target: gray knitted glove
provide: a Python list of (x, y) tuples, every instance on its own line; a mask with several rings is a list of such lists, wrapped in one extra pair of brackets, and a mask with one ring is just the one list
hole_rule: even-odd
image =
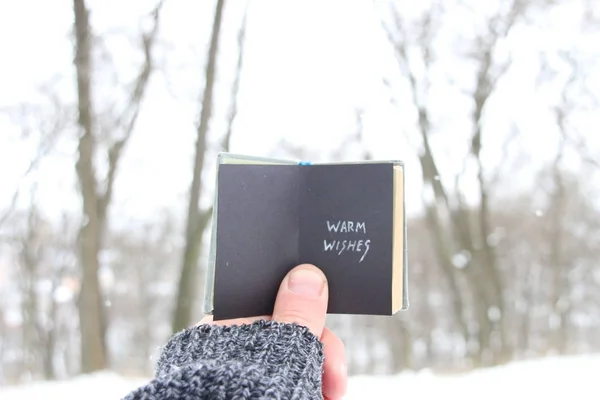
[(285, 324), (268, 321), (259, 321), (249, 325), (225, 327), (210, 325), (203, 325), (187, 329), (173, 336), (164, 348), (158, 362), (156, 377), (149, 383), (126, 396), (124, 400), (143, 399), (147, 400), (238, 399), (322, 399), (323, 347), (320, 341), (304, 327), (293, 324)]

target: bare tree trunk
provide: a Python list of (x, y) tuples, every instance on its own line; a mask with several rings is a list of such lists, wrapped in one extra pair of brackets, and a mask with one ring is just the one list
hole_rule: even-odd
[[(575, 142), (578, 135), (575, 129), (570, 128), (569, 117), (575, 106), (573, 99), (586, 94), (588, 89), (581, 88), (579, 80), (586, 76), (578, 62), (570, 53), (566, 52), (561, 54), (562, 60), (568, 64), (571, 70), (570, 75), (562, 90), (559, 104), (555, 108), (556, 121), (559, 129), (560, 139), (557, 153), (552, 166), (552, 179), (553, 189), (550, 195), (550, 208), (547, 216), (550, 220), (549, 229), (548, 251), (551, 280), (550, 306), (553, 312), (550, 329), (551, 333), (550, 346), (560, 353), (565, 353), (569, 352), (570, 317), (573, 307), (570, 298), (572, 288), (569, 279), (569, 274), (573, 271), (574, 267), (565, 252), (569, 247), (565, 242), (568, 206), (569, 190), (566, 186), (566, 182), (562, 165), (567, 145)], [(575, 146), (583, 161), (587, 158), (581, 145)], [(597, 162), (591, 165), (598, 166)]]
[(92, 51), (92, 36), (88, 10), (85, 0), (74, 0), (75, 48), (76, 52), (74, 61), (77, 78), (78, 106), (78, 124), (81, 131), (78, 146), (78, 158), (76, 169), (82, 201), (83, 221), (79, 237), (82, 278), (78, 303), (80, 322), (81, 344), (81, 372), (91, 372), (104, 369), (108, 366), (108, 355), (105, 339), (108, 324), (98, 275), (99, 265), (98, 254), (102, 247), (103, 238), (107, 227), (107, 213), (113, 196), (113, 187), (121, 157), (135, 127), (150, 76), (153, 69), (152, 51), (158, 31), (159, 14), (163, 4), (160, 0), (152, 12), (153, 25), (150, 31), (142, 34), (142, 44), (144, 59), (129, 96), (128, 102), (116, 122), (115, 130), (120, 135), (110, 143), (106, 156), (108, 163), (108, 171), (105, 177), (105, 186), (102, 192), (99, 187), (94, 160), (97, 154), (96, 142), (100, 139), (95, 134), (95, 114), (92, 91), (93, 78)]
[[(434, 307), (431, 303), (431, 295), (427, 295), (424, 300), (425, 308), (422, 312), (421, 324), (421, 331), (424, 336), (425, 353), (423, 357), (425, 361), (425, 367), (431, 367), (435, 368), (438, 364), (438, 355), (434, 348), (433, 332), (437, 324), (436, 313)], [(422, 264), (423, 271), (421, 280), (419, 281), (422, 286), (423, 293), (431, 294), (435, 285), (435, 281), (439, 279), (439, 274), (435, 270), (435, 266), (430, 262)], [(419, 360), (418, 365), (413, 359), (413, 365), (415, 370), (420, 370), (423, 366), (423, 360)], [(465, 326), (465, 331), (461, 331), (466, 346), (468, 337), (468, 333)], [(455, 303), (451, 307), (456, 308)], [(457, 291), (453, 293), (461, 294)], [(451, 289), (453, 292), (455, 289)]]
[(7, 346), (8, 338), (7, 332), (8, 330), (5, 323), (5, 319), (4, 310), (0, 307), (0, 386), (4, 386), (6, 383), (5, 365), (8, 363), (5, 357), (5, 350)]
[(395, 374), (405, 370), (414, 370), (413, 349), (413, 339), (407, 322), (399, 317), (395, 317), (392, 321), (389, 321), (388, 335), (391, 347), (392, 357), (392, 364), (389, 372)]
[[(366, 354), (366, 359), (360, 373), (367, 375), (372, 375), (376, 373), (377, 367), (381, 362), (375, 357), (375, 348), (380, 341), (381, 335), (385, 335), (386, 332), (382, 332), (382, 323), (377, 317), (371, 316), (360, 316), (360, 322), (358, 327), (362, 332), (364, 336), (364, 343)], [(395, 354), (391, 354), (392, 358)]]
[(557, 121), (562, 134), (559, 148), (552, 167), (552, 176), (553, 190), (550, 196), (550, 205), (548, 218), (550, 218), (548, 248), (548, 263), (552, 277), (551, 282), (551, 307), (554, 316), (550, 320), (551, 325), (549, 329), (551, 333), (550, 346), (559, 353), (563, 354), (567, 351), (568, 331), (568, 318), (570, 306), (568, 298), (570, 293), (570, 286), (568, 280), (568, 272), (563, 253), (566, 206), (566, 190), (561, 167), (565, 149), (565, 116), (563, 111), (557, 111)]
[[(420, 48), (420, 62), (425, 68), (424, 78), (420, 80), (413, 69), (408, 49), (410, 45), (406, 22), (395, 7), (391, 7), (394, 32), (384, 23), (384, 28), (388, 36), (389, 41), (393, 44), (400, 71), (407, 79), (411, 90), (410, 96), (418, 115), (418, 132), (422, 140), (422, 144), (419, 155), (424, 186), (432, 188), (435, 197), (431, 202), (425, 201), (427, 224), (434, 238), (436, 256), (442, 273), (448, 284), (450, 291), (449, 295), (453, 317), (459, 330), (464, 337), (465, 343), (469, 341), (468, 324), (465, 314), (465, 306), (459, 285), (459, 273), (452, 263), (452, 257), (455, 253), (455, 243), (459, 238), (452, 240), (452, 235), (461, 231), (459, 222), (453, 216), (448, 194), (443, 185), (430, 142), (431, 124), (427, 101), (427, 94), (430, 86), (428, 73), (432, 63), (432, 41), (441, 20), (441, 6), (436, 2), (422, 18), (417, 43), (412, 43)], [(439, 209), (443, 209), (451, 218), (450, 222), (444, 222)]]
[(521, 313), (520, 339), (519, 341), (520, 351), (522, 356), (528, 356), (528, 351), (530, 348), (531, 339), (532, 313), (540, 296), (538, 287), (541, 275), (539, 266), (535, 265), (530, 265), (528, 269), (522, 291), (523, 291), (524, 302), (523, 309)]
[(199, 203), (202, 187), (202, 175), (206, 150), (206, 140), (212, 111), (213, 93), (218, 47), (224, 4), (225, 0), (217, 0), (212, 29), (210, 45), (208, 52), (208, 60), (205, 73), (205, 83), (200, 120), (198, 126), (195, 152), (194, 169), (187, 214), (186, 241), (178, 287), (176, 305), (173, 317), (172, 330), (176, 332), (189, 326), (192, 322), (193, 306), (197, 293), (197, 288), (202, 286), (198, 279), (198, 269), (199, 256), (202, 245), (202, 234), (210, 219), (211, 209), (201, 213)]
[(49, 380), (53, 380), (57, 378), (54, 362), (56, 350), (56, 342), (58, 326), (58, 305), (54, 297), (55, 290), (58, 286), (55, 281), (52, 287), (52, 291), (49, 298), (50, 306), (50, 326), (46, 328), (43, 359), (43, 368), (45, 379)]
[(23, 340), (23, 364), (24, 370), (32, 376), (36, 376), (38, 371), (37, 364), (37, 359), (40, 352), (40, 337), (39, 326), (37, 322), (38, 314), (38, 306), (39, 302), (35, 286), (38, 278), (38, 266), (39, 262), (38, 251), (38, 242), (36, 230), (38, 229), (37, 212), (33, 203), (29, 211), (27, 227), (23, 237), (21, 240), (22, 246), (21, 259), (22, 263), (21, 278), (21, 292), (23, 296), (21, 307), (21, 312), (23, 316), (22, 332)]
[[(475, 356), (477, 365), (488, 365), (509, 359), (511, 354), (506, 325), (503, 276), (500, 272), (494, 248), (487, 241), (492, 232), (490, 221), (490, 193), (481, 156), (482, 138), (481, 118), (486, 104), (496, 87), (498, 80), (506, 70), (509, 64), (495, 60), (493, 56), (499, 41), (505, 38), (519, 16), (523, 14), (526, 4), (520, 0), (512, 0), (508, 9), (502, 8), (489, 20), (489, 30), (472, 41), (474, 58), (477, 67), (476, 86), (472, 95), (474, 110), (471, 117), (473, 126), (469, 159), (473, 159), (477, 167), (477, 181), (480, 193), (478, 206), (474, 211), (462, 202), (460, 191), (455, 192), (458, 205), (452, 204), (442, 182), (430, 141), (432, 130), (428, 109), (429, 75), (434, 52), (433, 41), (442, 24), (443, 16), (443, 7), (440, 2), (434, 2), (418, 21), (415, 33), (406, 28), (410, 25), (393, 5), (391, 11), (393, 30), (384, 24), (389, 40), (393, 44), (400, 71), (406, 78), (411, 89), (412, 100), (418, 115), (418, 129), (421, 139), (420, 158), (424, 184), (433, 188), (434, 199), (425, 203), (428, 223), (435, 240), (436, 251), (441, 268), (449, 284), (452, 310), (463, 334), (468, 341), (467, 322), (464, 315), (464, 306), (458, 281), (460, 275), (465, 278), (471, 293), (473, 310), (478, 328), (479, 351)], [(468, 262), (460, 268), (460, 273), (453, 264), (452, 257), (458, 252), (468, 252), (470, 256)], [(424, 71), (415, 72), (414, 65), (421, 65)], [(415, 46), (419, 51), (408, 51)], [(461, 175), (456, 180), (458, 186)]]
[[(438, 263), (445, 279), (450, 289), (448, 294), (453, 318), (465, 342), (469, 342), (469, 336), (466, 318), (464, 314), (464, 303), (459, 286), (456, 268), (451, 262), (452, 256), (449, 245), (444, 237), (444, 234), (435, 205), (426, 205), (426, 216), (429, 229), (433, 235), (435, 240), (435, 249)], [(425, 178), (426, 183), (428, 178)]]
[(247, 20), (249, 1), (247, 1), (241, 25), (237, 37), (238, 52), (237, 57), (237, 61), (234, 80), (231, 89), (230, 106), (227, 119), (227, 129), (222, 141), (222, 146), (223, 151), (229, 151), (231, 147), (231, 139), (233, 131), (233, 126), (238, 110), (238, 96), (241, 78), (241, 74), (243, 69), (244, 53), (246, 32)]
[[(152, 313), (154, 304), (152, 300), (152, 296), (148, 289), (152, 283), (153, 277), (148, 269), (148, 264), (143, 262), (135, 265), (136, 281), (138, 287), (137, 290), (139, 294), (139, 309), (141, 313), (141, 320), (137, 329), (137, 345), (141, 347), (139, 354), (141, 364), (140, 366), (144, 373), (151, 373), (151, 368), (150, 361), (153, 333), (152, 318)], [(152, 245), (147, 238), (143, 238), (141, 255), (150, 254), (148, 247)]]
[(101, 222), (98, 218), (98, 212), (99, 206), (95, 171), (93, 163), (94, 155), (94, 144), (91, 85), (92, 67), (91, 34), (89, 20), (89, 12), (84, 0), (74, 0), (76, 49), (75, 64), (77, 77), (79, 124), (81, 131), (78, 148), (79, 158), (76, 165), (76, 169), (82, 196), (84, 221), (80, 233), (80, 253), (82, 268), (82, 278), (79, 302), (79, 312), (81, 339), (81, 368), (84, 373), (103, 369), (107, 367), (107, 354), (105, 340), (105, 323), (102, 297), (98, 274), (99, 263), (98, 256), (100, 242)]

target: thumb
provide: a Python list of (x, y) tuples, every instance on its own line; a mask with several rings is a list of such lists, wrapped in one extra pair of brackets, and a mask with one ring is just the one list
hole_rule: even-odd
[(305, 326), (316, 336), (320, 338), (324, 328), (326, 318), (328, 299), (328, 289), (327, 280), (322, 271), (313, 265), (303, 264), (292, 269), (284, 279), (280, 286), (275, 305), (272, 319), (278, 322), (289, 323), (296, 323), (300, 325)]

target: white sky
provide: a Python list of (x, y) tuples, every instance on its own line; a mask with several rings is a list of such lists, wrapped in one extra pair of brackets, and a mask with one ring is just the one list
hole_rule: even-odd
[[(395, 93), (399, 105), (390, 105), (390, 92), (381, 83), (383, 76), (398, 81), (393, 57), (380, 27), (378, 13), (371, 0), (301, 1), (252, 1), (249, 13), (246, 51), (232, 151), (257, 155), (271, 155), (279, 139), (285, 137), (324, 157), (326, 151), (337, 148), (345, 135), (356, 130), (354, 108), (365, 108), (365, 123), (368, 145), (378, 159), (403, 159), (407, 164), (407, 201), (409, 213), (421, 208), (420, 173), (413, 148), (401, 138), (414, 117), (405, 102), (406, 93)], [(137, 129), (125, 155), (116, 188), (114, 220), (148, 219), (164, 208), (178, 208), (183, 214), (190, 179), (199, 93), (203, 84), (205, 49), (210, 30), (213, 1), (167, 0), (162, 22), (162, 46), (157, 58), (163, 72), (155, 75)], [(67, 0), (22, 0), (0, 3), (0, 110), (37, 98), (41, 84), (56, 78), (53, 88), (68, 102), (74, 98), (71, 42), (68, 37), (72, 18), (72, 2)], [(522, 132), (519, 138), (521, 151), (535, 164), (552, 156), (557, 131), (545, 105), (556, 93), (534, 93), (538, 50), (587, 46), (591, 53), (598, 40), (583, 39), (578, 32), (579, 10), (575, 2), (544, 20), (551, 29), (525, 31), (515, 44), (514, 64), (486, 118), (488, 127), (484, 152), (490, 166), (500, 161), (500, 148), (512, 123), (517, 123)], [(439, 125), (445, 127), (433, 137), (443, 171), (460, 170), (470, 128), (467, 118), (469, 104), (445, 81), (465, 77), (466, 70), (449, 39), (439, 53), (453, 62), (437, 78), (432, 104)], [(155, 4), (151, 0), (90, 0), (95, 31), (105, 33), (104, 45), (112, 51), (114, 62), (122, 73), (132, 75), (131, 62), (139, 59), (130, 42), (140, 23), (140, 17)], [(61, 142), (58, 153), (42, 165), (35, 178), (40, 182), (39, 197), (50, 215), (80, 205), (73, 190), (73, 144), (71, 139)], [(34, 151), (31, 144), (17, 139), (18, 129), (0, 112), (0, 210), (6, 205)], [(244, 1), (231, 2), (226, 9), (217, 93), (216, 116), (211, 126), (210, 141), (214, 144), (225, 129), (223, 116), (227, 110), (230, 79), (235, 61), (235, 36)], [(598, 118), (586, 122), (588, 137), (596, 155), (600, 154), (600, 141), (595, 134)], [(514, 181), (499, 189), (512, 190), (532, 184), (531, 175), (520, 172)], [(105, 101), (120, 101), (122, 96), (108, 84), (98, 89)], [(447, 29), (462, 29), (464, 16), (455, 15)], [(110, 83), (110, 75), (103, 73), (102, 80)]]

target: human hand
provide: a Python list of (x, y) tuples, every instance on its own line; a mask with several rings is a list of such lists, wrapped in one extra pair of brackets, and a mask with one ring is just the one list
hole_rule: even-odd
[(347, 370), (344, 344), (332, 331), (325, 327), (326, 314), (328, 301), (328, 287), (326, 277), (316, 266), (305, 264), (293, 268), (284, 279), (280, 286), (272, 316), (266, 316), (216, 321), (212, 321), (212, 316), (208, 316), (201, 320), (199, 324), (230, 325), (250, 324), (258, 320), (272, 320), (283, 323), (295, 323), (307, 327), (324, 344), (324, 355), (323, 396), (329, 400), (338, 400), (345, 394), (347, 383)]

